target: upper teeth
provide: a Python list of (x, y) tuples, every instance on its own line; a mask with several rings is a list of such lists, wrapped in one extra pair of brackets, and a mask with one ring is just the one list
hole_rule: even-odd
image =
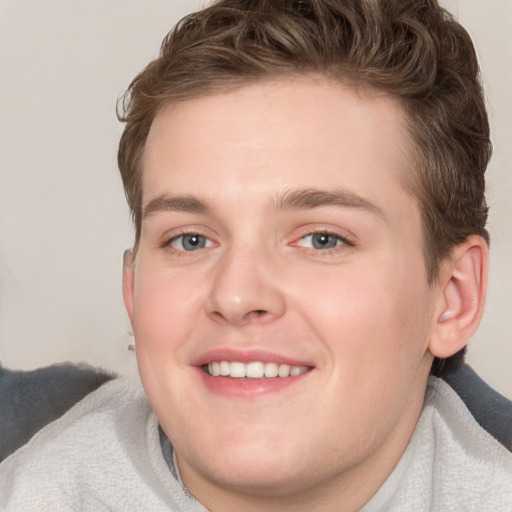
[(309, 366), (293, 366), (285, 364), (279, 364), (271, 362), (266, 363), (260, 362), (251, 362), (247, 364), (240, 362), (219, 361), (221, 362), (212, 362), (207, 365), (208, 373), (213, 376), (226, 376), (238, 378), (286, 377), (299, 375), (309, 370)]

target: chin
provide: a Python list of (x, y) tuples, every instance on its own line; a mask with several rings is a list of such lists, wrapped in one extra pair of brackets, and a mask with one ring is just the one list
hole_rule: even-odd
[(219, 460), (212, 461), (207, 465), (202, 461), (200, 470), (210, 482), (218, 488), (228, 489), (233, 492), (271, 498), (294, 494), (304, 490), (304, 485), (311, 477), (306, 467), (302, 467), (298, 461), (284, 460), (283, 455), (270, 454), (266, 457), (256, 454), (233, 453), (227, 457), (223, 457)]

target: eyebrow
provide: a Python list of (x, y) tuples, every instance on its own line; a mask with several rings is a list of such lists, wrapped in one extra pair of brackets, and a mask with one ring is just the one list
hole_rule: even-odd
[[(352, 192), (344, 190), (325, 190), (308, 188), (285, 191), (274, 198), (273, 207), (274, 211), (291, 210), (305, 210), (331, 206), (360, 209), (375, 214), (385, 220), (384, 212), (374, 203)], [(152, 199), (143, 209), (143, 219), (160, 212), (170, 211), (179, 212), (205, 214), (211, 212), (212, 208), (208, 202), (192, 195), (176, 196), (165, 194)]]
[(197, 213), (202, 214), (207, 213), (212, 210), (207, 203), (196, 197), (187, 195), (183, 196), (162, 195), (151, 200), (143, 209), (143, 219), (153, 214), (166, 211), (170, 211), (190, 213)]
[(384, 220), (386, 219), (385, 215), (382, 209), (372, 202), (350, 191), (340, 189), (334, 190), (325, 190), (306, 188), (305, 189), (291, 190), (279, 195), (274, 201), (274, 210), (304, 210), (331, 206), (338, 207), (354, 208), (368, 211), (380, 217)]

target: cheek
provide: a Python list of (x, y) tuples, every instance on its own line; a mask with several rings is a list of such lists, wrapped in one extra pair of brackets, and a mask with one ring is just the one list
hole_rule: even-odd
[(388, 374), (400, 364), (404, 365), (410, 357), (421, 358), (428, 327), (427, 312), (428, 303), (425, 299), (426, 285), (411, 272), (392, 270), (393, 266), (356, 266), (308, 279), (306, 273), (301, 273), (304, 280), (300, 288), (308, 292), (295, 295), (302, 315), (318, 338), (323, 340), (340, 372), (349, 373), (354, 377), (369, 367), (375, 367), (376, 371)]
[(134, 315), (133, 326), (137, 344), (150, 346), (155, 349), (161, 348), (163, 351), (171, 346), (176, 347), (185, 342), (196, 324), (203, 299), (204, 294), (199, 277), (188, 274), (186, 278), (174, 273), (149, 268), (139, 267), (135, 277), (134, 300)]
[(176, 420), (167, 417), (169, 411), (189, 410), (181, 403), (184, 399), (180, 382), (186, 382), (187, 365), (185, 361), (186, 348), (196, 328), (201, 301), (200, 291), (196, 278), (189, 276), (185, 279), (161, 268), (138, 265), (135, 278), (133, 327), (135, 339), (137, 365), (143, 386), (160, 421), (167, 426)]

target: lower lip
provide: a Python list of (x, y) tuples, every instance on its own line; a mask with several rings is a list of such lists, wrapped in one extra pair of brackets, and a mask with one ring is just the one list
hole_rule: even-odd
[(218, 376), (214, 377), (206, 373), (200, 368), (198, 368), (199, 373), (202, 380), (207, 389), (214, 393), (224, 396), (231, 397), (243, 397), (250, 398), (278, 392), (287, 388), (292, 385), (297, 383), (305, 378), (312, 370), (296, 376), (284, 377), (260, 378), (234, 378)]

